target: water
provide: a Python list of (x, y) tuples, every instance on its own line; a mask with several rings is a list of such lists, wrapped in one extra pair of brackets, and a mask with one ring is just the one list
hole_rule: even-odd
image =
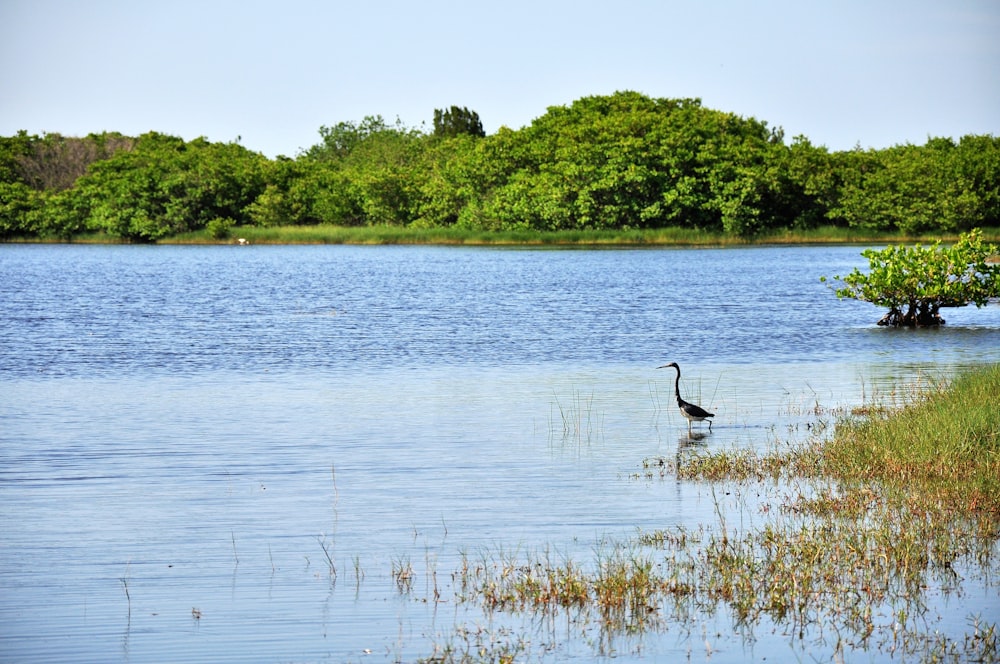
[[(705, 486), (631, 479), (647, 457), (676, 454), (688, 431), (672, 404), (673, 371), (654, 368), (671, 360), (682, 365), (682, 393), (718, 414), (704, 446), (765, 446), (811, 419), (815, 405), (848, 407), (897, 384), (948, 376), (961, 367), (1000, 360), (1000, 306), (947, 310), (948, 325), (938, 330), (886, 330), (873, 325), (883, 312), (863, 302), (838, 301), (818, 277), (847, 273), (863, 262), (857, 247), (615, 250), (544, 250), (405, 247), (164, 247), (0, 246), (0, 657), (5, 661), (408, 661), (428, 656), (460, 626), (489, 624), (492, 619), (455, 600), (451, 577), (465, 556), (540, 550), (587, 560), (602, 541), (675, 525), (694, 526), (714, 518), (714, 503)], [(700, 638), (669, 630), (618, 644), (616, 659), (706, 655)], [(715, 646), (712, 662), (789, 655), (787, 638), (750, 644), (732, 635)], [(607, 652), (566, 627), (533, 636), (562, 642), (552, 657), (585, 661)], [(986, 615), (1000, 613), (994, 589), (968, 601)], [(409, 592), (400, 592), (393, 572), (404, 567), (415, 572)]]

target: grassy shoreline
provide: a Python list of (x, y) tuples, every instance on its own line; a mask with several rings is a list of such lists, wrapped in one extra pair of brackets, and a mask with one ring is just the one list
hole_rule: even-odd
[[(832, 226), (806, 230), (782, 230), (747, 239), (721, 233), (682, 228), (632, 230), (516, 231), (481, 231), (450, 228), (417, 228), (398, 226), (366, 226), (350, 227), (327, 225), (316, 226), (238, 227), (231, 229), (226, 238), (214, 238), (206, 229), (161, 239), (158, 244), (185, 245), (236, 244), (241, 237), (251, 244), (280, 245), (317, 244), (486, 246), (589, 247), (659, 247), (852, 244), (929, 243), (939, 240), (950, 242), (958, 239), (958, 233), (934, 233), (912, 234), (894, 232), (888, 233)], [(35, 243), (124, 244), (120, 239), (102, 234), (83, 234), (67, 240), (45, 239), (17, 239), (8, 242)], [(1000, 243), (1000, 228), (985, 228), (983, 232), (984, 240), (993, 243)]]
[[(681, 228), (601, 231), (589, 230), (565, 231), (477, 231), (448, 228), (417, 229), (391, 226), (345, 227), (319, 225), (321, 226), (264, 228), (246, 227), (234, 229), (226, 240), (216, 240), (202, 232), (169, 238), (162, 243), (188, 244), (234, 243), (240, 237), (252, 244), (324, 244), (510, 246), (594, 247), (735, 246), (781, 244), (859, 244), (876, 243), (949, 241), (958, 239), (958, 233), (941, 235), (926, 234), (876, 233), (844, 228), (826, 227), (804, 231), (782, 231), (763, 235), (750, 240), (720, 233)], [(1000, 229), (984, 229), (984, 239), (989, 242), (1000, 242)]]
[[(532, 661), (546, 659), (516, 625), (519, 618), (542, 623), (564, 615), (584, 639), (592, 628), (600, 633), (601, 655), (613, 654), (630, 639), (673, 628), (696, 634), (707, 616), (726, 615), (738, 634), (752, 642), (758, 629), (786, 635), (793, 655), (835, 661), (886, 656), (908, 661), (1000, 662), (1000, 632), (994, 616), (965, 615), (966, 633), (941, 632), (942, 598), (959, 598), (976, 588), (997, 588), (1000, 525), (1000, 364), (962, 373), (946, 385), (934, 385), (840, 416), (833, 436), (761, 453), (745, 450), (695, 452), (691, 458), (649, 458), (635, 480), (698, 481), (710, 487), (718, 518), (693, 529), (668, 524), (621, 542), (604, 542), (591, 560), (573, 560), (538, 552), (485, 551), (481, 556), (464, 557), (456, 579), (456, 602), (479, 606), (492, 624), (514, 623), (489, 635), (459, 626), (424, 662)], [(713, 650), (705, 636), (707, 657)]]

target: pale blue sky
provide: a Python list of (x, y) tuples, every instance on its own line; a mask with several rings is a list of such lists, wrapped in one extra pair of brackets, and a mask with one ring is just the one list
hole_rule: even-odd
[(58, 132), (72, 136), (107, 130), (136, 135), (150, 130), (217, 141), (236, 140), (269, 156), (294, 154), (319, 141), (318, 127), (378, 115), (429, 130), (435, 107), (465, 106), (478, 112), (489, 134), (502, 125), (517, 129), (544, 114), (549, 106), (568, 104), (581, 97), (631, 89), (653, 97), (701, 97), (705, 106), (757, 118), (785, 129), (787, 140), (800, 133), (834, 150), (924, 142), (928, 136), (1000, 135), (1000, 0), (785, 0), (759, 1), (547, 0), (370, 2), (171, 0), (0, 0), (0, 134)]

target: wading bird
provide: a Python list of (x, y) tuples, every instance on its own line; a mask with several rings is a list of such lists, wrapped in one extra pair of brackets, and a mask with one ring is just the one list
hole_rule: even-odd
[[(689, 433), (691, 429), (691, 422), (696, 421), (703, 421), (714, 416), (714, 414), (708, 412), (699, 406), (685, 401), (681, 397), (679, 391), (679, 381), (681, 376), (681, 372), (678, 364), (673, 362), (656, 368), (665, 368), (672, 367), (676, 369), (677, 373), (675, 383), (675, 394), (678, 407), (681, 413), (688, 421)], [(711, 432), (712, 421), (708, 419), (709, 429)]]

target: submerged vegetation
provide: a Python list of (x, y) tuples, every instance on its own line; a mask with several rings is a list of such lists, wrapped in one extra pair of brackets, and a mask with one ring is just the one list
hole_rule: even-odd
[(448, 229), (477, 233), (617, 232), (677, 229), (746, 240), (827, 226), (878, 233), (947, 234), (1000, 225), (1000, 139), (989, 135), (929, 138), (925, 144), (833, 152), (800, 135), (787, 142), (783, 130), (754, 118), (704, 107), (699, 99), (665, 99), (626, 91), (578, 99), (568, 106), (552, 106), (528, 126), (485, 135), (478, 114), (466, 108), (435, 109), (433, 131), (390, 123), (378, 116), (319, 127), (319, 142), (294, 156), (270, 159), (235, 142), (217, 144), (200, 137), (189, 141), (154, 131), (135, 138), (107, 132), (74, 139), (59, 134), (0, 136), (0, 239), (75, 239), (88, 235), (129, 242), (155, 242), (195, 232), (219, 242), (252, 228), (313, 227)]
[[(861, 415), (842, 415), (832, 437), (760, 453), (749, 451), (695, 452), (679, 459), (649, 458), (636, 478), (668, 477), (710, 484), (718, 519), (693, 529), (677, 526), (641, 532), (627, 542), (602, 542), (591, 561), (578, 561), (541, 552), (484, 551), (479, 558), (464, 555), (454, 577), (458, 602), (479, 605), (494, 625), (502, 615), (528, 617), (530, 624), (562, 616), (569, 631), (585, 636), (594, 624), (600, 636), (592, 641), (601, 656), (614, 656), (622, 644), (671, 626), (696, 634), (705, 617), (723, 612), (743, 639), (754, 641), (759, 630), (783, 634), (794, 651), (821, 660), (851, 660), (853, 652), (876, 652), (905, 661), (1000, 662), (1000, 636), (994, 616), (962, 615), (968, 631), (959, 638), (939, 630), (934, 598), (964, 596), (969, 581), (995, 587), (1000, 526), (1000, 364), (961, 374), (951, 384), (931, 386), (902, 403), (878, 403)], [(535, 652), (531, 640), (508, 628), (492, 633), (459, 627), (425, 662), (521, 661), (559, 648), (548, 640)], [(706, 657), (712, 653), (711, 637), (703, 636)], [(741, 519), (730, 516), (735, 506)]]

